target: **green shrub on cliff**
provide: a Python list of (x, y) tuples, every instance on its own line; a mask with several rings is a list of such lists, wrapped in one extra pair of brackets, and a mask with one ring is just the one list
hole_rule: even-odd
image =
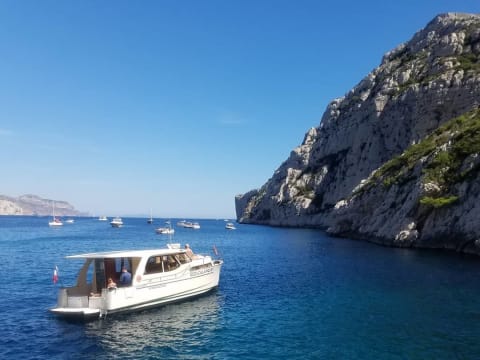
[(423, 205), (431, 206), (434, 208), (439, 208), (453, 203), (459, 199), (457, 198), (459, 197), (451, 195), (453, 196), (443, 197), (436, 197), (438, 198), (432, 197), (427, 197), (427, 196), (420, 199), (420, 203)]
[(422, 141), (409, 147), (404, 153), (393, 158), (378, 169), (369, 182), (362, 190), (366, 190), (375, 184), (379, 183), (386, 187), (396, 184), (400, 185), (411, 178), (413, 167), (421, 161), (424, 165), (422, 170), (424, 183), (431, 182), (438, 184), (442, 190), (440, 197), (434, 198), (426, 197), (421, 200), (421, 204), (427, 204), (436, 207), (447, 205), (458, 199), (455, 195), (445, 196), (455, 184), (462, 180), (471, 173), (479, 170), (477, 166), (460, 171), (465, 159), (472, 154), (480, 154), (480, 110), (477, 109), (447, 122)]

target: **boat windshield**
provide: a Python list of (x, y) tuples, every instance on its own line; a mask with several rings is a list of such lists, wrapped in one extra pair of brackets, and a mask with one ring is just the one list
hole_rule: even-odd
[(166, 255), (155, 255), (148, 258), (145, 270), (145, 274), (151, 274), (172, 271), (178, 268), (181, 264), (185, 263), (190, 260), (186, 256), (183, 252), (178, 254)]

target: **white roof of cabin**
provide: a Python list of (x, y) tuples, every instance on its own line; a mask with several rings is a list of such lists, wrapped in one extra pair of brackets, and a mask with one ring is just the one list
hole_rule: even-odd
[(136, 250), (130, 250), (114, 251), (104, 252), (90, 253), (74, 255), (66, 256), (66, 258), (73, 259), (96, 259), (103, 258), (138, 257), (142, 258), (143, 257), (158, 256), (176, 254), (185, 252), (185, 249), (173, 249), (164, 248), (160, 249)]

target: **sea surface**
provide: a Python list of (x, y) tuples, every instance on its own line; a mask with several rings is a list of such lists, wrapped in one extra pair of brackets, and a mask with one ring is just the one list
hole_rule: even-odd
[[(151, 226), (142, 218), (124, 218), (125, 227), (117, 229), (94, 218), (76, 218), (75, 224), (66, 224), (61, 228), (49, 228), (47, 217), (4, 217), (0, 218), (0, 268), (2, 276), (0, 283), (0, 359), (480, 359), (480, 258), (447, 252), (388, 248), (365, 242), (329, 237), (322, 231), (307, 229), (288, 229), (239, 224), (234, 231), (225, 230), (225, 220), (198, 220), (202, 229), (196, 230), (175, 227), (174, 242), (189, 243), (195, 252), (213, 255), (214, 244), (224, 262), (218, 289), (202, 297), (137, 313), (114, 315), (87, 323), (70, 323), (56, 318), (47, 311), (55, 305), (58, 288), (73, 284), (82, 261), (65, 259), (66, 255), (97, 251), (164, 247), (169, 236), (155, 234), (154, 227), (164, 226), (164, 219), (156, 219)], [(59, 268), (60, 283), (53, 284), (52, 277), (55, 266)]]

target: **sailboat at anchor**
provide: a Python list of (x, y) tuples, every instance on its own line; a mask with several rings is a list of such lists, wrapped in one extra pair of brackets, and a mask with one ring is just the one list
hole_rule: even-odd
[(152, 210), (151, 208), (150, 210), (150, 217), (147, 221), (148, 224), (152, 224), (153, 223)]
[(55, 216), (55, 204), (52, 200), (52, 221), (49, 222), (49, 226), (62, 226), (63, 224), (63, 223), (60, 219)]

